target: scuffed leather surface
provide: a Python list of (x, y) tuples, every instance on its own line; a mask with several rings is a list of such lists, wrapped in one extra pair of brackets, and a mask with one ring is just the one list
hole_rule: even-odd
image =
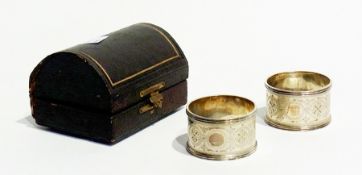
[(39, 125), (47, 126), (59, 132), (104, 143), (113, 144), (118, 142), (126, 138), (152, 124), (162, 119), (180, 107), (186, 104), (187, 100), (187, 82), (184, 81), (162, 92), (164, 99), (163, 107), (161, 108), (155, 109), (154, 113), (148, 112), (141, 114), (138, 112), (139, 108), (150, 102), (146, 101), (143, 101), (117, 114), (111, 114), (88, 111), (64, 105), (52, 103), (44, 100), (34, 99), (32, 107), (33, 107), (33, 115)]
[[(124, 29), (111, 33), (108, 38), (98, 44), (82, 44), (48, 56), (35, 68), (30, 77), (30, 94), (32, 110), (32, 114), (38, 124), (46, 126), (62, 132), (106, 143), (115, 143), (160, 120), (187, 102), (187, 93), (188, 63), (180, 48), (171, 36), (164, 30), (154, 25), (148, 24), (163, 32), (175, 46), (176, 51), (171, 46), (159, 33), (143, 24), (136, 24)], [(153, 113), (147, 112), (140, 115), (139, 108), (150, 103), (149, 96), (140, 97), (140, 92), (145, 89), (160, 82), (165, 82), (166, 86), (159, 90), (164, 97), (163, 107), (155, 109)], [(158, 66), (116, 86), (112, 86), (107, 78), (107, 73), (113, 81), (117, 81), (175, 55), (177, 51), (179, 56), (171, 61)], [(84, 56), (84, 52), (93, 57), (107, 71), (106, 75), (96, 63), (88, 56)]]
[[(188, 78), (188, 63), (182, 51), (174, 40), (167, 32), (160, 28), (151, 24), (137, 24), (109, 34), (109, 37), (97, 44), (82, 44), (51, 55), (45, 58), (34, 70), (30, 79), (30, 96), (36, 98), (48, 100), (63, 104), (68, 104), (72, 106), (92, 109), (112, 113), (116, 113), (143, 100), (148, 97), (140, 97), (139, 92), (159, 82), (164, 81), (166, 85), (166, 89)], [(113, 87), (109, 83), (106, 76), (95, 62), (81, 53), (85, 52), (97, 60), (111, 77), (115, 81), (126, 77), (165, 59), (175, 54), (175, 52), (168, 41), (164, 39), (162, 35), (148, 26), (154, 27), (163, 32), (175, 46), (180, 57), (159, 66), (117, 86)], [(103, 84), (98, 82), (102, 80)]]

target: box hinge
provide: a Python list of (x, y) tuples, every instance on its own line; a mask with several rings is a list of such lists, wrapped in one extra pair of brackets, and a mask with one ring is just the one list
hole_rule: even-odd
[(161, 82), (159, 83), (154, 85), (140, 92), (140, 97), (144, 97), (148, 95), (149, 95), (149, 104), (143, 106), (139, 109), (139, 113), (144, 113), (150, 111), (151, 115), (153, 113), (155, 108), (162, 108), (163, 99), (163, 95), (159, 93), (159, 90), (163, 88), (165, 86), (165, 82)]

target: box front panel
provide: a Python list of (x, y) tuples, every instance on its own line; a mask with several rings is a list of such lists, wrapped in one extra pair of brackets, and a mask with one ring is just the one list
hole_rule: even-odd
[(162, 107), (155, 108), (140, 114), (140, 109), (146, 105), (151, 104), (147, 100), (137, 104), (126, 110), (120, 113), (113, 116), (112, 124), (113, 126), (113, 133), (114, 143), (122, 140), (144, 128), (160, 120), (176, 110), (187, 103), (187, 83), (188, 82), (184, 81), (164, 91), (159, 93), (163, 95)]

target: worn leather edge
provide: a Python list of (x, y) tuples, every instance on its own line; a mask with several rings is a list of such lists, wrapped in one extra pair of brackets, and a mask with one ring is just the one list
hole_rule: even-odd
[[(186, 104), (187, 100), (187, 81), (185, 80), (174, 86), (184, 83), (186, 87), (180, 87), (184, 89), (184, 93), (176, 94), (181, 95), (182, 100), (177, 102), (173, 106), (171, 105), (167, 111), (160, 111), (154, 114), (157, 117), (146, 119), (141, 126), (134, 127), (133, 129), (129, 129), (126, 133), (117, 133), (113, 130), (115, 126), (113, 124), (115, 120), (131, 116), (127, 116), (130, 112), (138, 108), (146, 103), (145, 101), (140, 102), (120, 112), (115, 114), (103, 113), (97, 113), (91, 112), (81, 109), (74, 108), (71, 106), (67, 106), (63, 104), (58, 104), (50, 102), (44, 101), (42, 102), (50, 106), (54, 107), (59, 106), (62, 108), (72, 109), (72, 112), (77, 111), (86, 114), (82, 116), (92, 117), (90, 119), (80, 118), (73, 118), (76, 120), (82, 121), (84, 120), (96, 122), (97, 121), (102, 121), (103, 124), (109, 122), (109, 130), (107, 135), (99, 136), (90, 135), (83, 131), (73, 130), (63, 126), (59, 126), (56, 122), (47, 121), (47, 120), (41, 119), (33, 113), (31, 113), (37, 124), (48, 127), (58, 132), (77, 137), (84, 138), (98, 142), (109, 144), (113, 144), (117, 143), (122, 140), (155, 123), (159, 121), (168, 116), (182, 106)], [(37, 102), (32, 104), (32, 108), (37, 108), (34, 110), (40, 110), (34, 105), (39, 105), (39, 100), (42, 101), (41, 99), (32, 99)], [(160, 93), (175, 93), (166, 90), (172, 90), (173, 87), (171, 87)], [(109, 118), (101, 116), (109, 116)]]

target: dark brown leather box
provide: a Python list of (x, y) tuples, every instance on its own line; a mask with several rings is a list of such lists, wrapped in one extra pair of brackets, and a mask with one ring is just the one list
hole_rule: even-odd
[(188, 63), (182, 51), (173, 38), (164, 30), (154, 25), (146, 23), (139, 23), (103, 36), (91, 42), (75, 46), (48, 56), (36, 66), (30, 77), (30, 94), (32, 114), (37, 124), (49, 127), (62, 132), (105, 143), (115, 143), (158, 121), (186, 103), (187, 99), (187, 93)]

